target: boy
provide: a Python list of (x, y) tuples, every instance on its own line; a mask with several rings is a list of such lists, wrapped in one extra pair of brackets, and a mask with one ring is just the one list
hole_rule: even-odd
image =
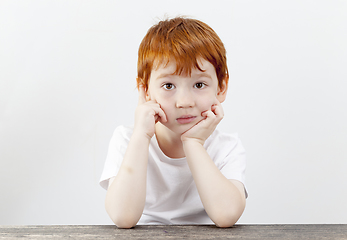
[(139, 47), (137, 84), (139, 91), (139, 101), (135, 113), (134, 128), (121, 126), (116, 129), (110, 143), (108, 155), (100, 183), (107, 191), (105, 204), (107, 212), (114, 223), (121, 228), (130, 228), (138, 224), (215, 224), (220, 227), (229, 227), (235, 224), (244, 211), (246, 195), (244, 184), (245, 158), (244, 150), (236, 135), (224, 134), (215, 129), (223, 117), (222, 103), (226, 97), (229, 76), (226, 63), (226, 52), (223, 44), (214, 31), (206, 24), (197, 20), (179, 17), (169, 20), (162, 21), (150, 28)]

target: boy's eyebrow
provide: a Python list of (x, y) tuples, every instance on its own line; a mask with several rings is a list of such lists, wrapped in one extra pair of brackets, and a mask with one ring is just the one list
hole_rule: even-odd
[(175, 74), (171, 73), (163, 73), (159, 75), (156, 79), (164, 78), (169, 76), (173, 76)]
[[(200, 73), (193, 74), (194, 76), (199, 77), (206, 77), (211, 78), (210, 74), (204, 72), (200, 72)], [(173, 73), (163, 73), (159, 75), (156, 79), (164, 78), (170, 76), (177, 75)]]
[(199, 77), (206, 77), (211, 78), (211, 75), (205, 72), (199, 72), (201, 73), (193, 74)]

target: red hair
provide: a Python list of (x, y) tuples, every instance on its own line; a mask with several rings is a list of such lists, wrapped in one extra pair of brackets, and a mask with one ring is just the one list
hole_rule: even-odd
[(208, 61), (215, 67), (216, 73), (219, 83), (219, 87), (222, 88), (224, 80), (226, 86), (227, 85), (229, 77), (227, 66), (226, 51), (222, 42), (213, 29), (206, 24), (198, 20), (186, 18), (178, 17), (172, 19), (161, 21), (150, 28), (140, 44), (138, 54), (138, 63), (137, 68), (138, 72), (137, 81), (137, 87), (143, 85), (148, 90), (148, 82), (150, 78), (151, 70), (155, 67), (161, 66), (162, 64), (167, 65), (171, 59), (175, 61), (177, 66), (174, 74), (183, 74), (190, 75), (193, 67), (202, 71), (197, 60), (202, 58)]

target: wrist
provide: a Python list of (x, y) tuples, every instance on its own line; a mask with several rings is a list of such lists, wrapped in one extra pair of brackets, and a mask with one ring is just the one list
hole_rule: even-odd
[(204, 145), (204, 141), (202, 139), (194, 138), (188, 138), (184, 137), (186, 138), (181, 138), (181, 139), (183, 146), (192, 146), (197, 145), (202, 146)]
[(148, 135), (146, 132), (142, 131), (139, 130), (135, 128), (131, 137), (132, 138), (136, 139), (140, 141), (147, 142), (149, 143), (151, 139), (153, 136)]

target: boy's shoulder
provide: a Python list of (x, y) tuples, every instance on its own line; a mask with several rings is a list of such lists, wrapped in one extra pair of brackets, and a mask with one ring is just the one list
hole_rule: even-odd
[(238, 133), (231, 133), (223, 132), (217, 129), (216, 129), (205, 142), (204, 146), (206, 150), (211, 149), (232, 149), (238, 146), (241, 146), (241, 142)]
[(229, 133), (221, 131), (217, 129), (214, 130), (214, 131), (209, 137), (206, 141), (206, 142), (219, 141), (239, 141), (239, 138), (238, 133)]
[(133, 126), (121, 125), (116, 127), (113, 133), (113, 137), (122, 137), (122, 138), (130, 140), (130, 138), (132, 134), (134, 129)]

